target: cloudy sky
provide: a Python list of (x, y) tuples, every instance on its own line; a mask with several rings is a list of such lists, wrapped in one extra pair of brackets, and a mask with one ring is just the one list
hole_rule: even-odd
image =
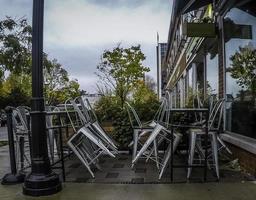
[[(97, 78), (95, 74), (97, 64), (99, 63), (100, 57), (104, 49), (111, 49), (117, 44), (121, 42), (123, 46), (127, 47), (131, 45), (141, 44), (142, 49), (147, 58), (144, 64), (151, 68), (149, 75), (156, 79), (156, 58), (155, 49), (157, 32), (159, 33), (161, 42), (166, 42), (167, 38), (171, 11), (172, 0), (45, 0), (45, 15), (44, 50), (52, 58), (56, 58), (68, 71), (72, 77), (78, 79), (82, 89), (92, 93), (96, 91), (95, 83), (97, 82)], [(7, 16), (20, 17), (25, 16), (32, 22), (32, 0), (0, 0), (0, 20)]]

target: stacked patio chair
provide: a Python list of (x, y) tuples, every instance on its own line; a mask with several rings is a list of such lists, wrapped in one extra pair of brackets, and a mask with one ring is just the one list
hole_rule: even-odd
[(76, 100), (80, 103), (81, 109), (84, 114), (84, 115), (86, 118), (86, 119), (85, 123), (89, 123), (100, 135), (100, 138), (108, 145), (110, 149), (116, 153), (118, 153), (117, 148), (117, 144), (111, 136), (107, 134), (101, 126), (93, 109), (88, 99), (83, 99), (83, 97), (78, 97)]
[[(114, 155), (117, 151), (116, 145), (113, 145), (113, 141), (109, 141), (110, 139), (104, 131), (98, 124), (94, 124), (95, 121), (92, 122), (90, 112), (81, 98), (78, 98), (74, 100), (70, 100), (70, 99), (65, 102), (65, 107), (72, 126), (75, 132), (75, 133), (68, 141), (68, 145), (74, 153), (87, 169), (93, 178), (95, 177), (93, 172), (91, 168), (92, 165), (101, 170), (101, 168), (99, 164), (99, 160), (100, 156), (107, 155), (111, 157), (116, 157)], [(76, 118), (71, 116), (70, 112), (70, 106), (75, 112)]]
[(30, 138), (29, 131), (29, 124), (27, 119), (27, 115), (29, 115), (30, 107), (21, 106), (20, 107), (14, 108), (13, 111), (12, 116), (13, 126), (13, 130), (15, 142), (16, 165), (19, 170), (19, 171), (23, 171), (24, 169), (29, 167), (31, 164), (30, 151), (29, 142)]
[[(56, 157), (58, 159), (60, 156), (59, 142), (60, 142), (56, 134), (56, 128), (53, 126), (55, 125), (54, 120), (57, 118), (53, 115), (46, 115), (46, 120), (47, 136), (47, 140), (49, 156), (51, 163), (54, 163)], [(61, 110), (57, 107), (53, 106), (46, 106), (46, 111), (51, 112), (58, 112)], [(64, 123), (63, 122), (61, 118), (60, 119), (59, 126), (63, 126)]]
[[(132, 161), (133, 166), (136, 162), (137, 162), (139, 158), (146, 154), (147, 158), (147, 159), (151, 156), (154, 151), (155, 155), (155, 160), (158, 166), (159, 172), (159, 178), (160, 180), (167, 167), (170, 159), (171, 157), (171, 149), (173, 146), (173, 151), (175, 151), (181, 139), (181, 134), (177, 133), (172, 133), (168, 128), (168, 124), (170, 116), (169, 115), (169, 111), (171, 108), (171, 104), (170, 95), (167, 91), (167, 98), (163, 98), (163, 102), (160, 107), (157, 119), (152, 126), (152, 129), (149, 136), (145, 142), (142, 146), (138, 153), (136, 151), (136, 154)], [(158, 152), (158, 148), (162, 142), (164, 142), (165, 141), (168, 145), (166, 150), (164, 153), (163, 157), (160, 157)], [(152, 147), (153, 144), (153, 149)]]
[[(221, 117), (218, 122), (219, 123), (216, 130), (216, 127), (215, 130), (216, 131), (218, 132), (217, 136), (218, 144), (219, 142), (218, 146), (218, 150), (219, 152), (223, 150), (224, 150), (231, 155), (232, 155), (232, 153), (230, 149), (225, 145), (224, 141), (220, 138), (219, 133), (220, 133)], [(211, 114), (212, 110), (214, 110), (217, 104), (214, 104), (218, 101), (214, 99), (214, 96), (210, 96), (209, 101), (209, 110)], [(224, 109), (225, 103), (224, 99), (223, 101), (224, 101), (221, 109)], [(222, 112), (221, 115), (223, 112), (223, 110), (220, 111)]]
[[(149, 122), (143, 124), (140, 119), (137, 113), (133, 107), (127, 102), (125, 102), (129, 118), (133, 131), (133, 141), (127, 146), (131, 147), (132, 145), (133, 149), (132, 154), (132, 159), (134, 159), (135, 158), (138, 151), (138, 147), (139, 148), (144, 145), (143, 144), (141, 141), (141, 139), (149, 133), (152, 132), (153, 129), (156, 124), (155, 124), (154, 120), (149, 123)], [(158, 168), (159, 168), (157, 152), (157, 145), (156, 141), (154, 141), (154, 145), (151, 151), (144, 152), (144, 156), (146, 156), (147, 160), (150, 159), (156, 162), (157, 169)], [(163, 101), (159, 109), (159, 110), (164, 106), (165, 102)], [(134, 164), (132, 164), (132, 169), (134, 166)], [(152, 157), (152, 155), (154, 151), (154, 155)], [(151, 152), (152, 150), (152, 154)]]
[[(206, 155), (209, 159), (210, 157), (212, 161), (211, 165), (208, 161), (208, 167), (214, 166), (217, 178), (219, 179), (219, 172), (218, 155), (218, 151), (222, 148), (226, 148), (229, 153), (230, 151), (221, 140), (218, 135), (220, 128), (222, 119), (224, 103), (224, 99), (220, 99), (213, 105), (210, 111), (208, 122), (207, 126), (209, 131), (208, 134), (209, 140), (211, 144), (210, 153), (207, 155), (204, 154), (205, 151), (203, 150), (202, 143), (202, 137), (205, 137), (205, 126), (202, 128), (190, 129), (189, 132), (190, 141), (189, 144), (189, 152), (188, 165), (192, 166), (195, 165), (194, 161), (196, 161), (194, 157), (195, 153), (198, 153), (199, 158), (199, 162), (203, 160), (205, 160), (204, 159)], [(192, 169), (192, 167), (188, 167), (187, 178), (189, 179), (191, 175)], [(206, 149), (208, 144), (204, 144)], [(220, 143), (221, 148), (218, 148), (218, 147)]]

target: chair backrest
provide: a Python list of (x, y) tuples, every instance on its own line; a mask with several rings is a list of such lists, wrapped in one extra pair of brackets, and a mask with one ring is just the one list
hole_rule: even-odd
[(23, 106), (19, 106), (21, 107), (18, 107), (14, 109), (13, 108), (13, 113), (12, 117), (14, 126), (14, 130), (17, 132), (18, 130), (23, 132), (23, 133), (27, 134), (29, 130), (29, 127), (27, 119), (27, 115), (29, 114), (29, 110), (30, 108)]
[(82, 112), (83, 113), (85, 118), (87, 122), (92, 122), (92, 117), (91, 119), (90, 113), (88, 107), (85, 103), (83, 99), (81, 98), (83, 97), (78, 97), (73, 101), (78, 101), (79, 105), (80, 104)]
[[(212, 107), (212, 109), (209, 115), (208, 126), (209, 130), (217, 129), (218, 130), (220, 129), (222, 118), (224, 106), (225, 99), (221, 99), (217, 101)], [(215, 128), (214, 126), (217, 124), (217, 125)]]
[[(77, 127), (85, 124), (86, 120), (83, 115), (81, 111), (77, 105), (74, 100), (70, 99), (67, 99), (65, 102), (64, 107), (66, 112), (71, 125), (74, 131), (77, 131)], [(75, 114), (75, 121), (72, 117), (71, 114), (70, 110), (71, 111), (75, 111), (75, 113), (71, 113), (74, 114)]]
[(86, 100), (88, 107), (89, 111), (88, 109), (90, 115), (91, 114), (92, 115), (91, 118), (92, 119), (95, 121), (99, 121), (98, 120), (97, 116), (94, 110), (91, 105), (91, 104), (87, 98), (84, 100)]
[[(142, 128), (142, 124), (137, 113), (133, 107), (127, 102), (125, 102), (126, 107), (128, 114), (128, 115), (132, 128), (135, 128), (137, 126), (140, 128)], [(135, 119), (136, 124), (135, 126), (134, 121)]]
[(88, 121), (93, 123), (94, 122), (98, 121), (98, 119), (95, 112), (94, 111), (88, 99), (87, 98), (83, 98), (82, 96), (78, 98), (79, 102), (80, 103), (83, 110), (85, 114), (88, 119)]
[(166, 101), (165, 97), (164, 99), (163, 97), (160, 105), (156, 113), (155, 114), (154, 118), (152, 119), (159, 122), (162, 121), (163, 121), (165, 112)]
[(84, 125), (88, 123), (88, 122), (85, 116), (82, 112), (80, 108), (79, 109), (79, 105), (74, 101), (76, 100), (70, 100), (70, 102), (72, 105), (74, 109), (77, 113), (80, 118), (80, 119)]

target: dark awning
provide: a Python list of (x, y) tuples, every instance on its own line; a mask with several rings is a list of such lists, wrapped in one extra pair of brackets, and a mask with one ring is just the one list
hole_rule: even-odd
[(190, 0), (184, 8), (183, 11), (183, 13), (186, 13), (191, 11), (196, 10), (200, 8), (209, 4), (213, 3), (213, 0)]
[(173, 12), (174, 16), (178, 16), (186, 6), (190, 0), (175, 0), (173, 4)]

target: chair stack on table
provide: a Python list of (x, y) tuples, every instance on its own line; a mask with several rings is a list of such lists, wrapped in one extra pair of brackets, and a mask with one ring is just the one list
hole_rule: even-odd
[[(195, 153), (197, 153), (199, 158), (199, 162), (200, 162), (205, 159), (206, 155), (204, 149), (206, 148), (202, 146), (205, 146), (209, 149), (207, 157), (208, 159), (208, 166), (210, 169), (213, 165), (214, 166), (216, 175), (219, 180), (219, 171), (218, 152), (224, 149), (229, 153), (232, 154), (232, 153), (220, 138), (219, 136), (221, 125), (223, 114), (224, 105), (225, 99), (221, 99), (215, 102), (210, 103), (209, 116), (208, 120), (208, 124), (205, 124), (205, 120), (201, 121), (202, 128), (193, 128), (189, 129), (188, 134), (189, 132), (189, 150), (188, 165), (192, 166), (198, 164), (193, 162), (197, 161), (195, 159)], [(208, 144), (206, 144), (202, 145), (203, 141), (205, 137), (205, 129), (207, 125), (208, 131), (208, 135), (210, 143), (210, 147), (208, 148)], [(192, 167), (188, 167), (187, 176), (188, 180), (190, 178), (192, 170)]]
[[(68, 145), (79, 159), (84, 165), (87, 169), (93, 178), (95, 177), (91, 167), (94, 166), (100, 170), (101, 170), (99, 163), (99, 158), (104, 155), (107, 155), (111, 157), (115, 157), (118, 152), (116, 143), (104, 130), (100, 125), (94, 112), (88, 100), (81, 98), (83, 97), (79, 97), (74, 100), (70, 99), (65, 102), (65, 107), (70, 121), (75, 133), (68, 141)], [(71, 116), (70, 109), (75, 110), (75, 116)]]
[[(169, 162), (172, 157), (172, 150), (175, 152), (182, 139), (183, 135), (178, 132), (176, 128), (171, 127), (175, 124), (170, 124), (172, 105), (170, 92), (166, 92), (166, 96), (162, 98), (162, 102), (157, 113), (157, 117), (152, 122), (145, 125), (142, 124), (134, 108), (128, 103), (126, 103), (128, 112), (134, 133), (133, 141), (129, 145), (133, 146), (132, 167), (137, 163), (139, 159), (146, 158), (146, 162), (150, 159), (154, 161), (159, 171), (159, 179), (161, 179), (167, 167), (171, 163)], [(205, 149), (208, 148), (208, 153), (207, 157), (208, 161), (207, 165), (210, 169), (214, 167), (217, 178), (219, 178), (219, 173), (218, 152), (224, 149), (231, 154), (231, 152), (220, 138), (219, 135), (221, 129), (222, 117), (223, 114), (224, 98), (214, 102), (211, 98), (208, 120), (203, 119), (206, 117), (201, 113), (195, 113), (195, 122), (185, 127), (189, 129), (187, 132), (189, 137), (188, 144), (188, 156), (187, 179), (190, 178), (193, 166), (198, 165), (195, 158), (195, 154), (199, 156), (200, 165), (205, 159)], [(204, 143), (206, 125), (209, 130), (208, 137), (210, 145)], [(201, 108), (203, 105), (198, 96), (196, 107)], [(163, 142), (165, 143), (164, 154), (160, 146)], [(204, 124), (207, 120), (209, 124)], [(137, 126), (133, 125), (136, 121)], [(182, 124), (178, 125), (182, 128)], [(188, 128), (193, 127), (199, 127), (197, 128)], [(142, 138), (146, 136), (146, 139)]]
[[(134, 117), (139, 125), (138, 128), (133, 125), (134, 132), (133, 147), (133, 151), (132, 168), (136, 164), (139, 159), (145, 157), (147, 162), (150, 159), (156, 162), (157, 167), (159, 171), (159, 179), (161, 179), (163, 174), (168, 166), (171, 155), (171, 147), (175, 151), (181, 139), (181, 134), (175, 132), (172, 134), (168, 126), (169, 126), (170, 112), (169, 113), (171, 102), (170, 95), (167, 91), (167, 96), (162, 99), (162, 102), (155, 116), (155, 118), (150, 124), (150, 129), (143, 127), (135, 110), (127, 102), (128, 108), (128, 113), (132, 113)], [(167, 144), (167, 148), (164, 152), (163, 156), (160, 156), (158, 147), (164, 142)], [(150, 134), (143, 144), (140, 140), (145, 134), (145, 130)], [(142, 146), (141, 147), (138, 152), (138, 145)], [(140, 131), (140, 134), (137, 133)], [(132, 119), (131, 122), (132, 124)]]

